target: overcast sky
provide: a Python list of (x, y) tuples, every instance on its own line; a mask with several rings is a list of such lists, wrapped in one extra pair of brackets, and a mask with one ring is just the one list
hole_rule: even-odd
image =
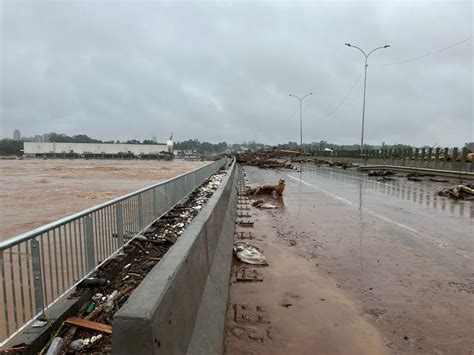
[(238, 142), (253, 140), (270, 144), (299, 140), (299, 103), (288, 94), (302, 95), (311, 91), (314, 95), (303, 100), (303, 140), (307, 142), (325, 140), (336, 143), (349, 144), (360, 142), (364, 57), (360, 52), (343, 44), (349, 42), (368, 50), (387, 43), (393, 47), (375, 52), (369, 58), (367, 83), (366, 144), (395, 143), (459, 146), (473, 139), (473, 39), (443, 52), (412, 62), (387, 66), (370, 66), (413, 58), (443, 48), (472, 36), (473, 8), (471, 1), (444, 1), (260, 2), (92, 1), (41, 1), (1, 0), (1, 136), (11, 137), (13, 129), (19, 129), (26, 136), (53, 131), (68, 134), (85, 134), (102, 139), (146, 139), (156, 135), (163, 142), (172, 131), (176, 140), (196, 138), (200, 140)]

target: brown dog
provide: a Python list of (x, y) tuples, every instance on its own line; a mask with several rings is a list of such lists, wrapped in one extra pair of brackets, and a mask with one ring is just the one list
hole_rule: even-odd
[(280, 179), (278, 184), (276, 185), (264, 185), (254, 188), (252, 188), (248, 189), (247, 193), (248, 195), (269, 194), (273, 194), (275, 193), (280, 196), (282, 195), (286, 185), (285, 186), (285, 181), (284, 179)]

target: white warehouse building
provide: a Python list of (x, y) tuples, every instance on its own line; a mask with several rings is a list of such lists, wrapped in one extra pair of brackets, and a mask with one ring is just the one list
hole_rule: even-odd
[(132, 154), (136, 156), (147, 155), (157, 155), (167, 153), (173, 154), (173, 141), (169, 140), (166, 144), (138, 144), (116, 143), (60, 143), (50, 142), (46, 143), (34, 142), (24, 142), (24, 152), (25, 156), (74, 154), (79, 155), (111, 155)]

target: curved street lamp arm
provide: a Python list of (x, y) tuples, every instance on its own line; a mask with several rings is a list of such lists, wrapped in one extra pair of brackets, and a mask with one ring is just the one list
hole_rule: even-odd
[(302, 101), (302, 99), (295, 95), (291, 94), (289, 94), (289, 96), (294, 97), (301, 101)]
[(359, 47), (351, 44), (350, 47), (351, 47), (358, 49), (361, 53), (362, 51), (362, 53), (367, 59), (368, 55)]
[(375, 48), (367, 54), (367, 57), (369, 57), (371, 53), (372, 53), (377, 50), (380, 49), (388, 48), (388, 46), (386, 45), (384, 46), (383, 46)]
[(301, 102), (305, 97), (312, 95), (312, 92), (311, 92), (309, 93), (308, 93), (301, 98)]

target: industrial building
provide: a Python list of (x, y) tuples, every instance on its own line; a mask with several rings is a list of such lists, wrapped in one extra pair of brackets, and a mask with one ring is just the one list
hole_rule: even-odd
[(168, 158), (173, 156), (173, 148), (174, 142), (170, 139), (166, 144), (162, 143), (154, 144), (139, 144), (117, 143), (61, 143), (49, 142), (45, 143), (35, 142), (24, 142), (24, 155), (27, 157), (73, 157), (96, 158), (149, 158), (151, 159)]

